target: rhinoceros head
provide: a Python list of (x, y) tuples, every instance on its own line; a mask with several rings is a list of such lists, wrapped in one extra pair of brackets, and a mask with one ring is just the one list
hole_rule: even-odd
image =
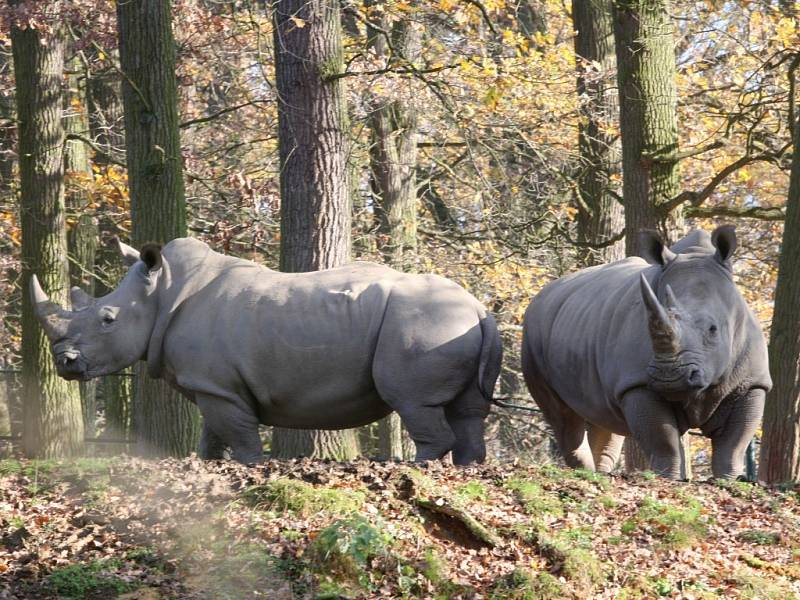
[(694, 396), (718, 382), (729, 368), (732, 354), (733, 336), (742, 300), (732, 278), (731, 257), (736, 246), (735, 229), (731, 226), (720, 226), (710, 236), (705, 232), (699, 231), (692, 234), (693, 243), (676, 254), (665, 245), (658, 235), (652, 232), (643, 232), (640, 238), (641, 256), (651, 264), (660, 266), (661, 270), (655, 279), (656, 293), (643, 272), (640, 279), (641, 292), (648, 318), (648, 328), (653, 350), (653, 357), (647, 370), (650, 388), (665, 395)]
[(162, 261), (160, 247), (154, 244), (145, 244), (140, 255), (135, 249), (118, 242), (124, 261), (131, 267), (118, 287), (108, 295), (95, 299), (78, 288), (71, 288), (72, 310), (66, 310), (49, 300), (34, 274), (31, 280), (31, 295), (35, 313), (50, 342), (58, 373), (62, 378), (85, 380), (118, 371), (134, 363), (146, 354), (148, 343), (156, 318), (157, 304), (155, 291), (162, 271)]

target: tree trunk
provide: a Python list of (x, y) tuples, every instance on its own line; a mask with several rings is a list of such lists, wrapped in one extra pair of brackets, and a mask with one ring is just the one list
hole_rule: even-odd
[[(12, 26), (11, 33), (16, 84), (20, 167), (23, 283), (22, 346), (24, 401), (23, 449), (27, 456), (47, 458), (75, 455), (82, 452), (84, 435), (79, 391), (76, 383), (66, 381), (57, 376), (47, 339), (35, 316), (30, 298), (30, 280), (33, 273), (38, 276), (45, 291), (53, 301), (67, 305), (69, 284), (64, 199), (63, 125), (61, 120), (63, 103), (62, 80), (64, 69), (64, 33), (57, 27), (49, 34), (29, 26), (23, 30)], [(60, 2), (53, 2), (48, 7), (54, 16), (60, 9)]]
[[(70, 260), (70, 285), (79, 287), (94, 297), (94, 279), (93, 274), (98, 236), (97, 222), (92, 215), (87, 212), (90, 199), (87, 189), (92, 179), (92, 171), (87, 147), (84, 142), (77, 140), (67, 140), (64, 151), (65, 173), (65, 206), (72, 218), (73, 224), (68, 237), (68, 248)], [(64, 109), (64, 128), (66, 134), (74, 134), (84, 137), (89, 135), (85, 88), (79, 77), (81, 70), (81, 61), (77, 55), (68, 62), (68, 83)], [(97, 381), (93, 379), (79, 384), (84, 418), (85, 437), (95, 438), (96, 404)]]
[[(179, 130), (175, 68), (175, 46), (171, 26), (170, 2), (166, 0), (140, 0), (117, 3), (120, 63), (124, 74), (122, 90), (126, 139), (126, 155), (132, 214), (132, 243), (138, 247), (148, 241), (163, 243), (186, 235), (186, 212)], [(143, 365), (139, 365), (134, 409), (138, 451), (143, 454), (184, 456), (196, 449), (200, 431), (200, 418), (196, 407), (161, 380), (150, 380)]]
[[(90, 137), (101, 151), (93, 156), (94, 165), (102, 166), (110, 165), (112, 161), (125, 161), (125, 149), (124, 116), (121, 95), (121, 77), (118, 70), (109, 66), (99, 66), (102, 62), (96, 49), (87, 48), (86, 53), (89, 60), (89, 67), (86, 71), (86, 89)], [(104, 437), (126, 438), (131, 434), (133, 382), (131, 377), (132, 369), (126, 369), (122, 372), (101, 378), (98, 382), (98, 398), (103, 407), (105, 419)], [(124, 274), (117, 249), (107, 244), (100, 244), (96, 253), (96, 267), (102, 278), (95, 282), (96, 294), (100, 296), (110, 293)], [(117, 226), (101, 209), (98, 213), (98, 239), (108, 239), (119, 234)], [(117, 51), (105, 61), (118, 63)]]
[[(102, 152), (95, 155), (94, 162), (99, 165), (109, 164), (110, 159), (124, 161), (125, 140), (124, 131), (124, 116), (121, 98), (121, 78), (119, 72), (115, 69), (108, 66), (98, 71), (87, 70), (87, 99), (90, 131), (91, 137), (95, 144)], [(96, 66), (99, 61), (96, 51), (90, 49), (86, 51), (90, 59), (92, 68)], [(116, 57), (108, 57), (107, 62), (116, 61)]]
[[(679, 193), (678, 165), (675, 156), (678, 151), (676, 68), (670, 7), (668, 0), (615, 0), (613, 9), (622, 149), (625, 228), (625, 251), (627, 256), (638, 255), (638, 232), (644, 229), (659, 230), (666, 239), (674, 239), (683, 227), (682, 218), (677, 211), (665, 215), (658, 208)], [(625, 464), (628, 471), (649, 468), (649, 460), (630, 437), (625, 442)], [(688, 438), (684, 436), (684, 445), (688, 448)]]
[(614, 5), (615, 35), (618, 75), (619, 105), (623, 169), (623, 193), (625, 210), (626, 256), (637, 255), (638, 232), (643, 229), (658, 229), (667, 240), (673, 240), (681, 233), (683, 226), (681, 214), (677, 211), (664, 215), (659, 209), (660, 205), (675, 197), (680, 190), (678, 164), (675, 156), (678, 151), (676, 67), (670, 6), (668, 0), (617, 0)]
[(613, 238), (621, 233), (625, 225), (622, 206), (615, 196), (613, 175), (619, 174), (620, 168), (619, 144), (613, 126), (618, 118), (618, 98), (614, 79), (615, 59), (611, 0), (572, 0), (572, 15), (575, 34), (575, 51), (578, 61), (577, 91), (581, 104), (581, 118), (579, 122), (579, 145), (580, 159), (578, 217), (578, 240), (585, 245), (579, 250), (583, 266), (605, 263), (625, 258), (624, 240), (607, 245)]
[[(409, 272), (416, 270), (417, 233), (416, 176), (417, 150), (417, 117), (415, 108), (400, 101), (376, 97), (370, 99), (372, 138), (370, 153), (371, 180), (375, 212), (378, 223), (378, 245), (386, 263), (398, 270)], [(418, 57), (421, 37), (411, 21), (398, 21), (391, 30), (392, 48), (401, 55), (390, 58), (384, 33), (389, 29), (388, 19), (383, 18), (379, 24), (380, 30), (368, 25), (368, 45), (379, 58), (413, 63)], [(378, 446), (380, 459), (404, 458), (403, 445), (403, 427), (398, 414), (392, 413), (378, 422)], [(375, 5), (374, 0), (366, 5)]]
[(768, 483), (800, 482), (800, 320), (797, 316), (797, 310), (800, 305), (800, 119), (794, 123), (793, 151), (783, 237), (780, 256), (769, 347), (770, 371), (774, 380), (774, 387), (768, 395), (765, 408), (758, 480)]
[[(14, 153), (15, 140), (14, 107), (13, 96), (0, 88), (0, 200), (12, 193), (11, 183), (13, 179)], [(10, 80), (11, 65), (7, 61), (9, 49), (7, 42), (0, 40), (0, 77), (4, 80)]]
[[(351, 218), (347, 161), (347, 119), (343, 80), (334, 77), (343, 71), (339, 0), (281, 0), (273, 3), (275, 61), (278, 96), (281, 209), (281, 271), (302, 272), (330, 268), (347, 262), (350, 256)], [(358, 451), (354, 431), (305, 431), (274, 428), (271, 454), (276, 457), (307, 456), (329, 456), (339, 459), (353, 458)]]

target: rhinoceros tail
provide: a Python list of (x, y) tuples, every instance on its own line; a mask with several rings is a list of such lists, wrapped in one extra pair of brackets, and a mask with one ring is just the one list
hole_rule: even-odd
[(495, 318), (488, 312), (481, 320), (482, 344), (479, 360), (478, 385), (481, 392), (488, 402), (493, 402), (493, 397), (495, 384), (500, 374), (503, 354), (502, 344)]

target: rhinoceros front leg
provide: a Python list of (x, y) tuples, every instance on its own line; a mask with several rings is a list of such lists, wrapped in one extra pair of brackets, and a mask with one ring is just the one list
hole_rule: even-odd
[(650, 459), (650, 467), (655, 473), (668, 478), (677, 479), (681, 478), (681, 453), (679, 428), (673, 407), (654, 393), (641, 387), (627, 392), (622, 399), (622, 408), (627, 424), (633, 435)]
[(208, 426), (214, 437), (232, 449), (232, 458), (243, 464), (258, 463), (264, 460), (262, 444), (258, 431), (259, 422), (256, 416), (247, 409), (247, 405), (242, 401), (197, 394), (196, 397), (197, 405), (204, 419), (204, 427)]
[(225, 458), (225, 451), (228, 447), (223, 440), (213, 432), (207, 421), (204, 419), (200, 438), (199, 449), (199, 455), (202, 460), (221, 460)]
[(752, 388), (744, 395), (727, 399), (723, 401), (709, 420), (702, 427), (702, 432), (712, 439), (712, 473), (715, 478), (736, 478), (744, 473), (744, 456), (748, 444), (755, 434), (762, 416), (766, 393), (762, 388)]

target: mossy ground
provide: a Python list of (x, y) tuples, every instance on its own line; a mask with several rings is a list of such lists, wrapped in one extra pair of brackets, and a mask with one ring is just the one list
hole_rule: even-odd
[[(746, 484), (713, 482), (682, 484), (645, 477), (611, 477), (550, 466), (525, 468), (501, 465), (459, 468), (433, 463), (425, 465), (297, 460), (247, 467), (227, 462), (205, 463), (196, 459), (152, 461), (121, 459), (108, 461), (42, 462), (0, 462), (0, 537), (0, 585), (23, 591), (16, 598), (216, 598), (444, 598), (538, 599), (543, 598), (800, 598), (800, 502), (795, 490), (772, 491)], [(47, 559), (47, 547), (59, 544), (67, 554)], [(65, 511), (64, 522), (48, 521), (46, 515)], [(26, 571), (33, 560), (36, 572)]]

